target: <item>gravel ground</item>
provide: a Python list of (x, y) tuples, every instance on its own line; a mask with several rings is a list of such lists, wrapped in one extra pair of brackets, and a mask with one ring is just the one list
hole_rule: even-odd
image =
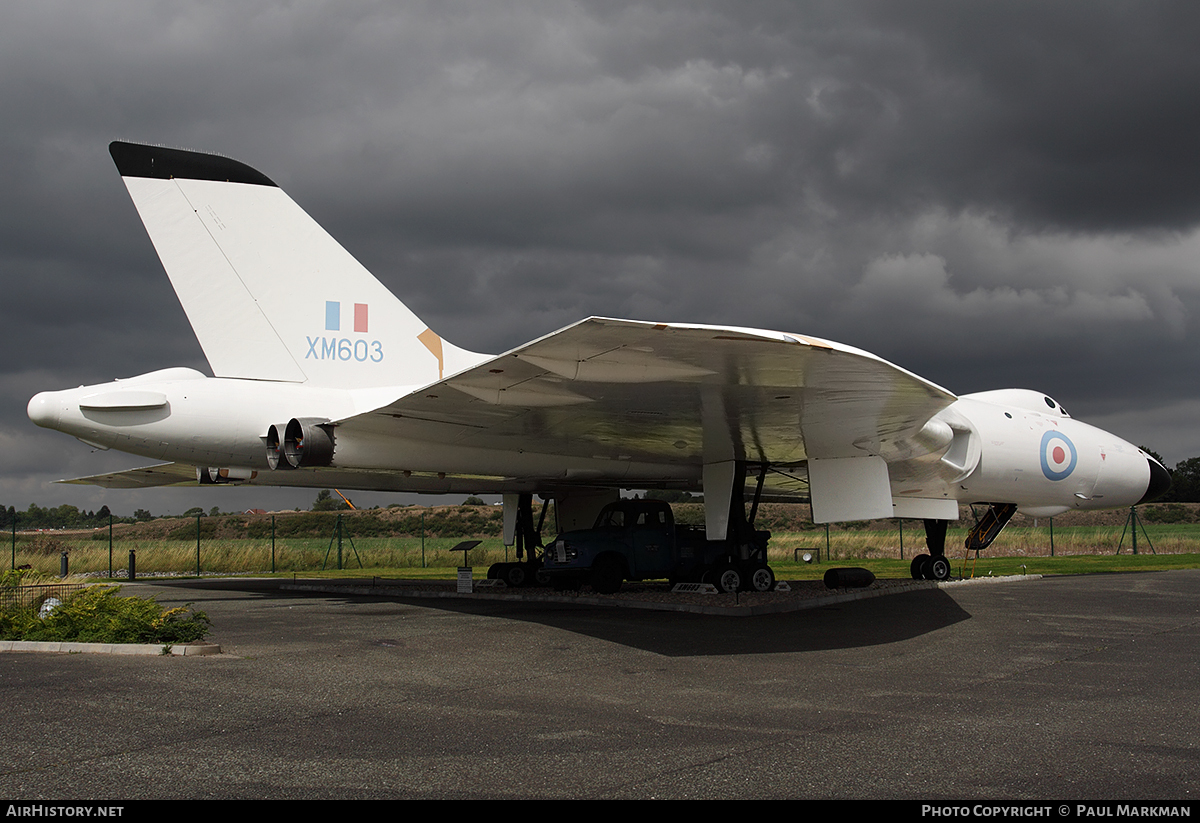
[(990, 578), (942, 583), (904, 579), (878, 579), (868, 587), (851, 589), (829, 589), (820, 581), (790, 581), (771, 593), (741, 592), (733, 594), (694, 592), (673, 592), (667, 583), (625, 583), (619, 592), (609, 595), (598, 594), (588, 589), (571, 592), (559, 592), (537, 587), (510, 589), (500, 586), (481, 586), (477, 579), (473, 593), (457, 593), (455, 581), (415, 581), (374, 578), (367, 580), (299, 580), (283, 584), (281, 588), (286, 590), (420, 598), (453, 598), (533, 601), (740, 616), (788, 612), (821, 607), (832, 604), (942, 586), (1003, 581), (1033, 580), (1039, 576), (1030, 575), (1024, 577)]

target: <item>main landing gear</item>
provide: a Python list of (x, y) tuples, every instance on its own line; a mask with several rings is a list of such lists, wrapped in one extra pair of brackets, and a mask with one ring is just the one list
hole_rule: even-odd
[(745, 508), (744, 493), (748, 465), (740, 460), (735, 467), (729, 499), (729, 519), (726, 540), (729, 552), (701, 574), (701, 582), (712, 583), (721, 593), (734, 593), (739, 591), (768, 592), (774, 590), (776, 582), (774, 573), (768, 564), (767, 546), (769, 532), (756, 530), (754, 525), (764, 485), (767, 468), (765, 464), (759, 466), (757, 481), (749, 512)]
[(546, 581), (539, 575), (543, 564), (542, 555), (544, 549), (541, 538), (541, 534), (549, 505), (547, 501), (543, 502), (540, 516), (535, 528), (532, 511), (532, 494), (519, 494), (518, 501), (515, 534), (515, 551), (518, 562), (506, 562), (496, 563), (489, 567), (487, 578), (504, 580), (507, 586), (517, 588), (535, 585), (545, 585)]

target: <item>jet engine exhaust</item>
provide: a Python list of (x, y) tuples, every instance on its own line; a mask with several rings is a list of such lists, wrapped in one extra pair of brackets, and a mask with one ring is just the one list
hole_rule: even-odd
[(283, 449), (287, 462), (292, 468), (329, 466), (332, 462), (335, 445), (332, 426), (328, 421), (310, 418), (299, 419), (293, 418), (286, 426)]

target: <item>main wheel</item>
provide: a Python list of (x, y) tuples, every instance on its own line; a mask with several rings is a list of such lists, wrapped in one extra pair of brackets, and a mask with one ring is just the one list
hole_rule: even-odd
[(760, 592), (768, 592), (774, 589), (775, 583), (775, 577), (773, 572), (770, 567), (764, 564), (756, 564), (751, 569), (749, 575), (749, 586), (750, 590)]
[(930, 579), (930, 566), (932, 562), (932, 557), (927, 554), (921, 554), (914, 557), (910, 566), (910, 571), (912, 578), (917, 580)]
[(932, 557), (928, 569), (928, 579), (939, 581), (944, 581), (949, 579), (952, 571), (950, 561), (943, 554), (942, 556)]

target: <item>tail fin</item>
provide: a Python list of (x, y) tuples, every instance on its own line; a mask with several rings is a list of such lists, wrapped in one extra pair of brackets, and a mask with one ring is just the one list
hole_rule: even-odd
[(244, 164), (219, 156), (115, 141), (108, 147), (206, 356), (216, 376), (299, 382), (337, 388), (426, 385), (486, 359), (443, 341), (266, 176)]

